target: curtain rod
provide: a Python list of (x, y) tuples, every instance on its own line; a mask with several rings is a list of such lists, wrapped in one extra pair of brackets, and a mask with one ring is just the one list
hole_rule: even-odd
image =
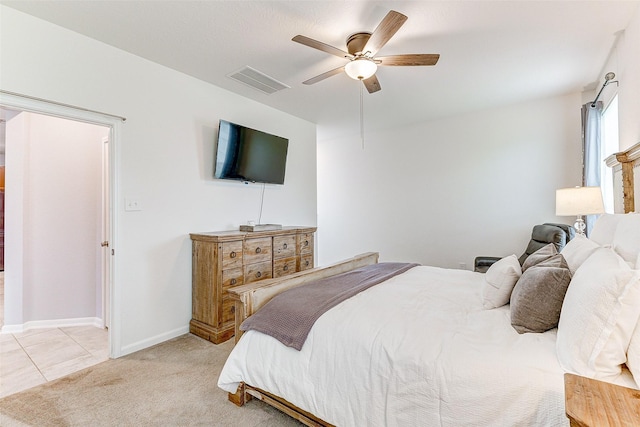
[[(611, 79), (615, 78), (615, 73), (611, 72), (608, 72), (605, 76), (605, 81), (593, 102), (591, 103), (591, 107), (595, 107), (597, 102), (605, 87), (610, 83), (612, 83)], [(612, 82), (618, 84), (617, 80)]]
[(0, 90), (0, 93), (3, 94), (20, 97), (41, 102), (44, 102), (64, 107), (80, 110), (87, 112), (100, 114), (102, 115), (119, 119), (124, 122), (127, 120), (125, 117), (120, 116), (99, 111), (76, 106), (74, 105), (49, 100), (42, 98), (31, 96), (13, 92), (2, 90)]

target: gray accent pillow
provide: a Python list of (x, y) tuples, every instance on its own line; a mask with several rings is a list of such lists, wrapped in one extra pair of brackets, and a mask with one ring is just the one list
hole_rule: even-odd
[(526, 271), (527, 269), (552, 257), (558, 254), (557, 248), (554, 243), (549, 243), (528, 256), (522, 265), (522, 272)]
[(539, 333), (557, 327), (564, 298), (572, 276), (566, 261), (560, 253), (528, 268), (517, 282), (511, 294), (510, 303), (511, 324), (518, 333), (535, 332)]

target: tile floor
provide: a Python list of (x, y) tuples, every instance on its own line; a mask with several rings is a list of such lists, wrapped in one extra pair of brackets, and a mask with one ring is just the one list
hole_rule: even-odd
[[(90, 326), (77, 326), (58, 328), (34, 329), (18, 334), (0, 334), (0, 398), (64, 376), (101, 362), (108, 359), (108, 330)], [(0, 286), (0, 301), (4, 304), (3, 291), (3, 286)]]

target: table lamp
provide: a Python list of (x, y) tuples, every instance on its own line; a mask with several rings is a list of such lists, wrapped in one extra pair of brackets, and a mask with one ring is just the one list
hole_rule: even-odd
[(572, 188), (564, 188), (556, 190), (556, 216), (578, 216), (574, 225), (577, 233), (585, 235), (586, 224), (583, 219), (583, 215), (599, 214), (604, 213), (604, 208), (601, 189), (600, 187), (576, 187)]

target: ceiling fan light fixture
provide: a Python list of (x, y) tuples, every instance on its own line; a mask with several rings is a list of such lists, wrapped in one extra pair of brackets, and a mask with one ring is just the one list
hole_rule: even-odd
[(357, 80), (365, 80), (374, 75), (377, 69), (377, 64), (371, 60), (367, 58), (356, 58), (348, 63), (345, 67), (345, 71), (350, 78)]

